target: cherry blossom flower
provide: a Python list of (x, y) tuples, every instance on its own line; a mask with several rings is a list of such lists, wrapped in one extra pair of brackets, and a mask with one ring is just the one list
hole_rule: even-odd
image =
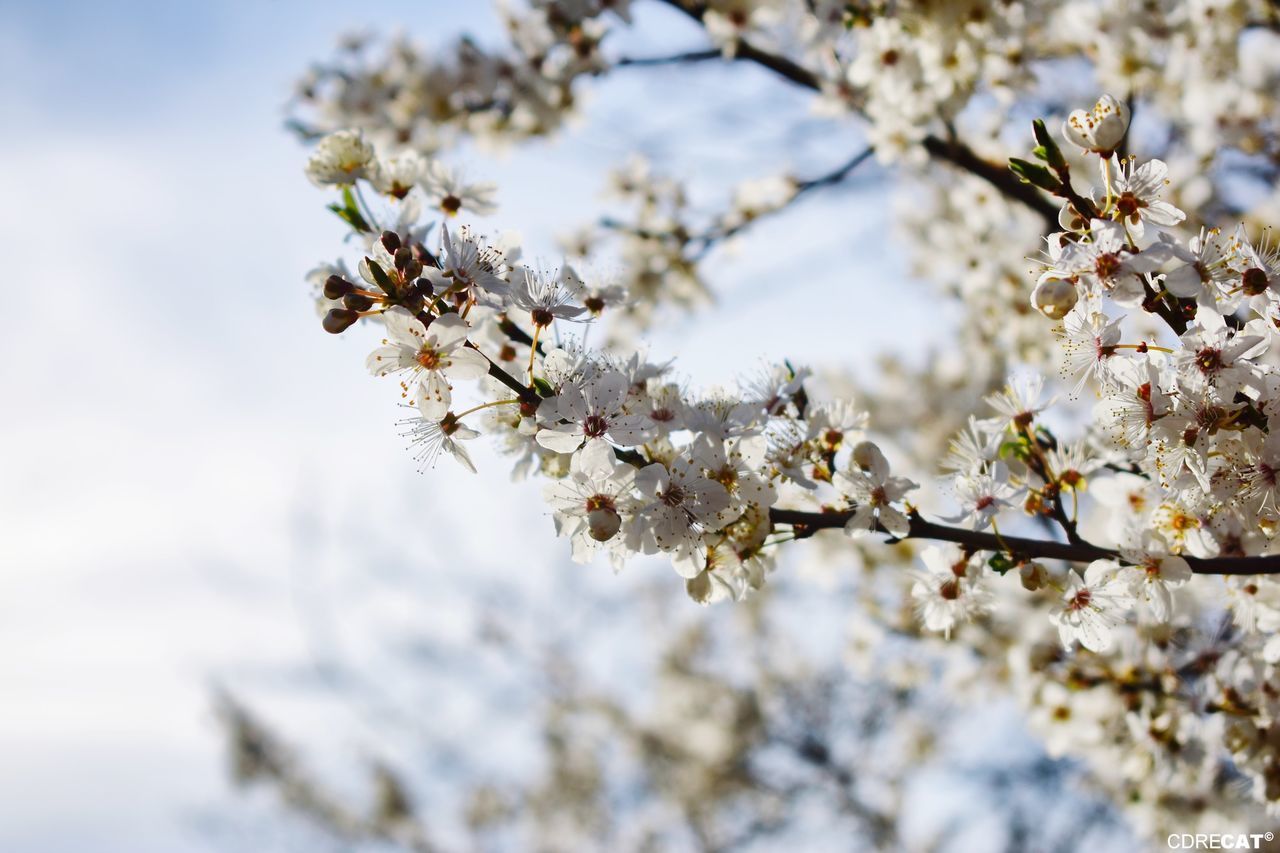
[(1063, 135), (1071, 142), (1082, 149), (1108, 157), (1115, 151), (1127, 132), (1129, 121), (1129, 111), (1126, 105), (1110, 95), (1103, 95), (1090, 111), (1076, 110), (1072, 112), (1062, 126)]
[(410, 448), (421, 472), (434, 467), (441, 453), (447, 453), (472, 473), (476, 473), (476, 468), (466, 448), (457, 442), (474, 439), (479, 436), (478, 432), (463, 424), (451, 413), (446, 413), (442, 418), (436, 419), (419, 416), (402, 422), (406, 428), (402, 434), (410, 439)]
[(1012, 508), (1012, 501), (1021, 493), (1021, 489), (1008, 482), (1008, 468), (999, 462), (988, 471), (975, 472), (957, 477), (955, 481), (956, 499), (962, 511), (957, 515), (945, 519), (950, 522), (969, 523), (974, 530), (983, 530), (990, 527), (1000, 512)]
[(488, 361), (477, 351), (466, 346), (469, 325), (456, 314), (446, 314), (433, 320), (429, 328), (401, 306), (396, 306), (383, 313), (383, 317), (389, 337), (367, 357), (366, 366), (374, 375), (382, 376), (395, 372), (408, 372), (411, 378), (402, 384), (407, 394), (412, 393), (420, 411), (428, 419), (441, 419), (448, 410), (452, 399), (449, 379), (478, 379), (488, 371)]
[(889, 464), (880, 449), (871, 443), (863, 441), (854, 448), (847, 468), (835, 474), (834, 485), (856, 508), (844, 528), (849, 535), (857, 537), (874, 531), (879, 526), (898, 538), (906, 537), (910, 531), (910, 522), (906, 514), (892, 505), (902, 500), (908, 492), (919, 486), (908, 479), (891, 475)]
[(1114, 560), (1096, 560), (1087, 567), (1082, 577), (1074, 572), (1069, 573), (1061, 602), (1053, 610), (1051, 619), (1057, 625), (1061, 642), (1068, 650), (1076, 640), (1086, 649), (1099, 653), (1107, 651), (1113, 643), (1112, 629), (1123, 622), (1134, 601), (1123, 580), (1119, 578), (1120, 566)]
[(991, 595), (981, 582), (982, 574), (981, 561), (965, 555), (957, 545), (950, 544), (943, 546), (929, 546), (920, 553), (925, 569), (916, 573), (911, 592), (918, 616), (927, 630), (943, 632), (948, 638), (955, 626), (987, 611), (991, 603)]
[(587, 309), (574, 303), (574, 297), (559, 279), (558, 275), (521, 266), (516, 269), (515, 278), (511, 292), (511, 299), (514, 306), (528, 312), (535, 326), (541, 328), (549, 326), (557, 319), (576, 322)]
[(1164, 276), (1164, 286), (1170, 293), (1182, 298), (1202, 298), (1221, 301), (1224, 310), (1230, 310), (1239, 300), (1233, 293), (1242, 274), (1245, 261), (1244, 244), (1239, 235), (1226, 235), (1218, 229), (1201, 229), (1199, 234), (1189, 240), (1185, 249), (1178, 250), (1176, 257), (1184, 263)]
[[(1143, 237), (1146, 223), (1167, 227), (1175, 225), (1185, 219), (1185, 214), (1171, 204), (1160, 199), (1161, 192), (1168, 183), (1168, 166), (1161, 160), (1151, 160), (1138, 165), (1132, 157), (1125, 161), (1111, 160), (1117, 174), (1112, 187), (1114, 217), (1124, 225), (1135, 238)], [(1108, 168), (1104, 160), (1104, 169)]]
[(421, 180), (421, 185), (429, 203), (447, 216), (456, 216), (463, 211), (486, 217), (496, 211), (496, 206), (492, 200), (497, 188), (491, 183), (464, 183), (460, 170), (452, 170), (437, 161), (429, 161)]
[(402, 200), (416, 187), (426, 174), (428, 167), (428, 161), (419, 151), (407, 150), (382, 160), (369, 177), (369, 181), (378, 192)]
[[(625, 521), (629, 521), (640, 504), (634, 496), (635, 471), (634, 466), (619, 464), (606, 444), (591, 445), (574, 455), (568, 476), (547, 484), (544, 493), (547, 502), (553, 509), (557, 534), (571, 538), (573, 559), (579, 562), (587, 562), (597, 553), (602, 544), (615, 539)], [(626, 553), (616, 548), (612, 552), (618, 555)]]
[(1167, 259), (1168, 251), (1164, 244), (1156, 244), (1141, 252), (1135, 252), (1130, 247), (1122, 226), (1116, 222), (1095, 219), (1090, 222), (1090, 240), (1070, 243), (1061, 253), (1049, 273), (1058, 277), (1075, 278), (1091, 288), (1097, 288), (1123, 307), (1135, 307), (1140, 305), (1146, 295), (1144, 275), (1156, 271)]
[(674, 567), (684, 578), (692, 577), (704, 568), (705, 546), (701, 538), (704, 532), (717, 529), (731, 520), (729, 495), (723, 485), (704, 476), (699, 465), (687, 456), (679, 456), (669, 464), (655, 463), (642, 468), (636, 476), (636, 486), (644, 503), (639, 513), (646, 523), (646, 529), (658, 549), (671, 553)]
[(488, 301), (488, 297), (501, 297), (509, 291), (509, 285), (505, 278), (507, 271), (503, 255), (483, 242), (483, 238), (475, 236), (467, 225), (451, 233), (446, 223), (441, 223), (440, 268), (428, 267), (423, 272), (440, 294), (461, 293)]
[(608, 440), (625, 447), (642, 444), (655, 433), (647, 416), (629, 414), (623, 409), (629, 382), (616, 371), (605, 371), (587, 379), (566, 384), (555, 397), (544, 400), (539, 408), (539, 418), (542, 427), (537, 434), (538, 443), (555, 452), (570, 453), (585, 445)]
[(1062, 337), (1065, 356), (1062, 373), (1064, 379), (1076, 381), (1071, 393), (1077, 397), (1091, 379), (1105, 386), (1109, 384), (1121, 341), (1121, 320), (1111, 320), (1099, 312), (1085, 311), (1073, 311), (1064, 320)]
[(1133, 565), (1133, 569), (1127, 573), (1134, 597), (1145, 602), (1153, 617), (1161, 623), (1169, 620), (1172, 608), (1172, 590), (1186, 583), (1193, 576), (1190, 567), (1185, 558), (1169, 553), (1169, 546), (1158, 534), (1146, 532), (1135, 547), (1120, 548), (1122, 559)]
[(328, 135), (321, 139), (307, 161), (306, 172), (309, 179), (318, 186), (329, 185), (352, 185), (357, 179), (368, 178), (376, 170), (377, 162), (374, 147), (366, 142), (361, 131), (343, 130)]

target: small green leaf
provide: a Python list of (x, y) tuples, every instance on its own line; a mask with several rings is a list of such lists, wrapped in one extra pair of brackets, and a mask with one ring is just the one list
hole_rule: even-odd
[(331, 203), (326, 207), (338, 216), (358, 233), (367, 233), (372, 232), (372, 228), (362, 215), (357, 205), (352, 189), (349, 185), (343, 187), (343, 204)]
[(556, 396), (553, 388), (545, 379), (534, 377), (533, 384), (535, 389), (539, 395), (545, 398)]
[(1067, 164), (1056, 142), (1052, 137), (1042, 119), (1035, 119), (1033, 123), (1033, 133), (1038, 144), (1033, 153), (1040, 159), (1045, 161), (1055, 170), (1065, 169)]
[(1017, 158), (1010, 158), (1009, 167), (1021, 180), (1051, 192), (1056, 192), (1062, 188), (1062, 182), (1044, 166)]
[(1009, 571), (1017, 567), (1017, 563), (1009, 555), (999, 552), (992, 555), (987, 564), (994, 571), (1003, 576)]
[(377, 286), (389, 295), (395, 295), (395, 287), (385, 272), (377, 262), (371, 258), (365, 257), (365, 263)]

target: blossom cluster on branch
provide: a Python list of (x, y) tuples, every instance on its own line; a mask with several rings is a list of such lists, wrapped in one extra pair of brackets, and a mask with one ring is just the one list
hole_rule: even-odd
[[(924, 630), (970, 641), (1049, 729), (1068, 719), (1079, 738), (1062, 749), (1087, 754), (1153, 827), (1191, 802), (1208, 823), (1247, 812), (1236, 783), (1247, 779), (1248, 802), (1280, 804), (1280, 663), (1277, 528), (1280, 523), (1280, 372), (1280, 251), (1262, 226), (1275, 218), (1280, 157), (1276, 12), (1261, 2), (882, 3), (653, 0), (652, 4), (545, 0), (505, 10), (513, 36), (509, 51), (485, 52), (468, 43), (439, 60), (402, 41), (378, 58), (362, 43), (308, 77), (301, 90), (298, 124), (317, 139), (307, 175), (339, 193), (332, 206), (361, 244), (355, 274), (342, 262), (314, 273), (325, 329), (340, 333), (362, 321), (381, 330), (367, 368), (395, 379), (412, 414), (402, 425), (424, 467), (444, 453), (473, 468), (467, 442), (484, 435), (513, 457), (516, 475), (545, 477), (545, 501), (576, 560), (664, 554), (696, 602), (743, 598), (766, 582), (782, 544), (842, 529), (868, 566), (920, 560), (901, 589)], [(640, 67), (720, 61), (758, 66), (811, 95), (820, 114), (858, 123), (870, 145), (829, 174), (768, 176), (739, 186), (727, 210), (698, 217), (679, 183), (638, 162), (617, 174), (613, 188), (637, 208), (634, 222), (605, 218), (570, 238), (560, 267), (527, 264), (513, 239), (480, 231), (471, 217), (493, 212), (494, 188), (441, 165), (462, 137), (507, 145), (562, 129), (583, 79)], [(882, 361), (886, 381), (868, 386), (781, 361), (729, 388), (693, 389), (667, 361), (638, 354), (632, 338), (665, 310), (692, 310), (708, 292), (701, 266), (711, 252), (816, 190), (842, 181), (872, 153), (903, 179), (899, 205), (914, 272), (937, 281), (963, 312), (952, 353), (931, 352), (927, 369)], [(637, 6), (664, 6), (705, 31), (710, 49), (667, 57), (616, 57), (606, 48)], [(611, 239), (623, 272), (598, 281), (588, 259)], [(1138, 740), (1143, 758), (1120, 762)]]

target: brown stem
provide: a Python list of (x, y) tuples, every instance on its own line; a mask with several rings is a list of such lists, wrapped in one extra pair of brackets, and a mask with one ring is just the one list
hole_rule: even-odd
[[(902, 539), (926, 539), (956, 543), (976, 551), (1011, 552), (1016, 557), (1058, 559), (1073, 562), (1089, 562), (1099, 559), (1118, 559), (1119, 553), (1082, 540), (1074, 543), (1032, 539), (952, 527), (928, 521), (917, 515), (910, 517), (910, 532)], [(1222, 557), (1206, 558), (1184, 557), (1194, 573), (1212, 575), (1251, 575), (1280, 573), (1280, 554), (1250, 557)], [(791, 525), (799, 538), (810, 536), (819, 530), (842, 528), (852, 515), (852, 511), (832, 512), (809, 512), (774, 508), (769, 511), (772, 523)], [(889, 532), (877, 525), (878, 532)]]
[[(924, 149), (934, 158), (949, 163), (982, 179), (1008, 198), (1022, 203), (1042, 216), (1050, 230), (1057, 229), (1058, 211), (1056, 206), (1031, 185), (1022, 183), (1003, 163), (996, 164), (986, 161), (957, 139), (946, 140), (930, 135), (923, 140)], [(744, 39), (738, 39), (731, 59), (738, 61), (751, 62), (772, 71), (793, 84), (814, 91), (821, 91), (821, 80), (816, 74), (788, 58), (761, 50)], [(657, 0), (679, 11), (701, 24), (708, 8), (703, 4), (687, 4), (678, 0)]]

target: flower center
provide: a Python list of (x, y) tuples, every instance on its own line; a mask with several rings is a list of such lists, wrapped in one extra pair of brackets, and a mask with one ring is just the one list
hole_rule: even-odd
[(1224, 366), (1221, 352), (1218, 348), (1206, 347), (1201, 349), (1196, 353), (1195, 362), (1198, 368), (1205, 373), (1215, 373), (1221, 370)]
[(685, 502), (687, 495), (684, 489), (678, 485), (672, 484), (667, 490), (659, 495), (660, 500), (667, 506), (672, 507), (677, 507), (681, 505)]
[(612, 496), (601, 494), (595, 494), (586, 499), (585, 508), (587, 512), (603, 510), (616, 511), (616, 503)]
[(603, 416), (596, 414), (591, 414), (583, 421), (583, 428), (584, 434), (589, 438), (598, 438), (604, 435), (608, 431), (609, 425), (608, 421)]
[(419, 352), (416, 359), (417, 363), (424, 369), (429, 370), (435, 370), (440, 366), (441, 360), (439, 353), (434, 349), (430, 347), (423, 347)]
[(1131, 218), (1135, 216), (1140, 208), (1146, 206), (1131, 192), (1125, 192), (1117, 199), (1116, 203), (1117, 209), (1124, 218)]
[(1069, 605), (1070, 609), (1075, 610), (1082, 610), (1086, 608), (1090, 605), (1092, 598), (1092, 592), (1087, 588), (1081, 588), (1072, 599)]
[(1118, 272), (1121, 266), (1121, 262), (1118, 256), (1113, 253), (1108, 253), (1099, 256), (1096, 262), (1095, 269), (1097, 276), (1102, 279), (1110, 279)]

